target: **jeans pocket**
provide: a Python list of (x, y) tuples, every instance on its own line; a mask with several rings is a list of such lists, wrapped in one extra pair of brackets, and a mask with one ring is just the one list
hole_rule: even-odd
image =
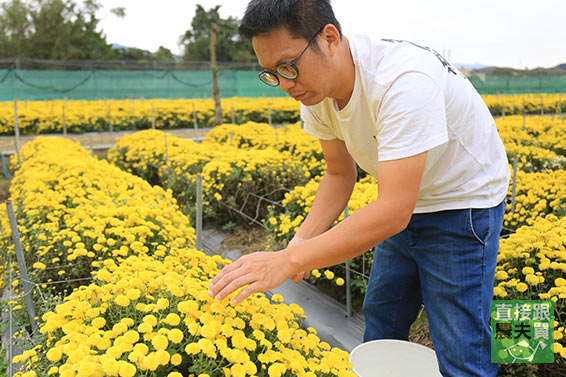
[(469, 211), (469, 224), (470, 230), (472, 234), (476, 240), (485, 246), (488, 239), (491, 234), (492, 229), (491, 224), (491, 208), (482, 209), (478, 209), (470, 208)]

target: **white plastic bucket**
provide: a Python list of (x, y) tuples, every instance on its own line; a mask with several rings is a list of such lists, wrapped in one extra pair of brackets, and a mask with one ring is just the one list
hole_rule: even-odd
[(353, 372), (362, 377), (409, 377), (413, 376), (424, 377), (441, 377), (435, 352), (431, 349), (425, 346), (415, 343), (399, 340), (386, 339), (384, 340), (375, 340), (360, 344), (350, 353), (350, 360), (353, 364)]

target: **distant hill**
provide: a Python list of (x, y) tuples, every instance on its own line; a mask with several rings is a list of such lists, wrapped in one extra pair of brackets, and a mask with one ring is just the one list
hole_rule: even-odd
[(563, 63), (551, 68), (545, 68), (539, 67), (532, 69), (528, 69), (524, 70), (506, 67), (488, 66), (480, 68), (472, 69), (470, 74), (483, 74), (487, 75), (508, 76), (561, 76), (566, 75), (566, 63)]

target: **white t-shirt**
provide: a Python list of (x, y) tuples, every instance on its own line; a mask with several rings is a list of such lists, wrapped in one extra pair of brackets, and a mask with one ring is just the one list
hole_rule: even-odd
[(342, 110), (338, 110), (333, 99), (327, 98), (315, 106), (301, 106), (301, 114), (306, 132), (320, 139), (329, 140), (337, 138), (344, 141), (349, 152), (362, 169), (376, 177), (378, 162), (403, 158), (429, 151), (414, 213), (423, 213), (462, 208), (488, 208), (500, 204), (507, 195), (510, 173), (505, 150), (496, 128), (495, 122), (483, 100), (468, 79), (433, 50), (403, 41), (372, 39), (366, 36), (353, 36), (348, 38), (355, 67), (355, 81), (352, 95), (348, 103)]

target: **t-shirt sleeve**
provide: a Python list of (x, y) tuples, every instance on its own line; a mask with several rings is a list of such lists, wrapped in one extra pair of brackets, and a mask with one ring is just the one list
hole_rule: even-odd
[(378, 161), (385, 161), (409, 157), (427, 151), (448, 141), (448, 135), (444, 96), (442, 92), (434, 80), (425, 74), (417, 72), (410, 72), (402, 75), (395, 81), (386, 93), (381, 103), (376, 124), (377, 132), (376, 139), (378, 143)]
[(323, 124), (313, 111), (312, 109), (302, 104), (300, 106), (300, 115), (303, 122), (303, 130), (308, 134), (317, 138), (324, 140), (331, 140), (337, 138), (332, 131), (327, 125)]

